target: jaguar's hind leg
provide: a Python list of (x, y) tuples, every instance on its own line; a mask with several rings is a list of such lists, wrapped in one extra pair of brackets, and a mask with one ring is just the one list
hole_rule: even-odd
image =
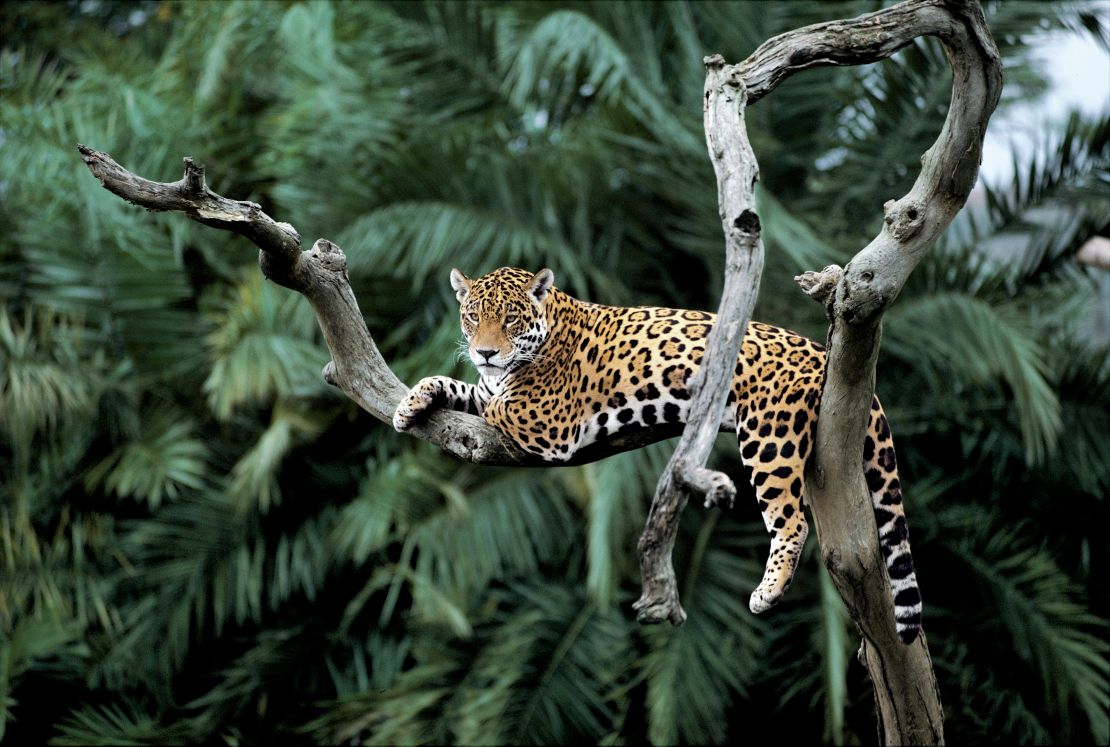
[(751, 596), (749, 604), (751, 611), (758, 614), (777, 604), (790, 584), (808, 533), (808, 527), (802, 508), (804, 504), (804, 468), (809, 445), (808, 422), (798, 421), (800, 433), (796, 433), (794, 415), (770, 411), (757, 415), (742, 415), (737, 429), (742, 461), (751, 470), (751, 479), (767, 530), (771, 536), (771, 545), (763, 579)]

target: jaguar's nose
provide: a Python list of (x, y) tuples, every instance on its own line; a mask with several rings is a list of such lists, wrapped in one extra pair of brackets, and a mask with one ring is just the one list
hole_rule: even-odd
[(498, 353), (498, 349), (478, 349), (474, 351), (488, 362), (492, 357)]

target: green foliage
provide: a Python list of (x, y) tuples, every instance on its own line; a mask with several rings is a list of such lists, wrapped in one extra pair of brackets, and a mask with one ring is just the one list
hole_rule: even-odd
[(1002, 613), (999, 618), (985, 624), (1004, 627), (1012, 644), (1010, 651), (1027, 663), (1039, 674), (1048, 704), (1053, 710), (1062, 711), (1073, 697), (1088, 719), (1096, 742), (1105, 742), (1110, 736), (1110, 690), (1105, 675), (1106, 654), (1110, 648), (1105, 642), (1106, 624), (1093, 615), (1078, 601), (1073, 582), (1061, 572), (1048, 552), (1027, 546), (1014, 555), (1013, 549), (1025, 544), (1016, 537), (1017, 531), (1011, 530), (991, 537), (973, 536), (962, 549), (962, 558), (979, 582), (985, 585)]
[(129, 497), (148, 502), (152, 509), (157, 509), (163, 498), (175, 498), (184, 491), (203, 489), (209, 456), (207, 446), (195, 436), (196, 425), (180, 412), (168, 407), (164, 407), (143, 417), (140, 423), (140, 431), (136, 439), (117, 449), (108, 457), (92, 468), (85, 475), (86, 487), (92, 491), (103, 485), (104, 492), (121, 497)]
[(321, 387), (318, 362), (326, 353), (312, 341), (316, 328), (307, 301), (301, 296), (283, 292), (255, 271), (237, 288), (228, 290), (215, 304), (212, 314), (216, 326), (209, 338), (212, 361), (210, 372), (203, 384), (209, 405), (216, 417), (225, 420), (244, 405), (266, 404), (276, 396), (308, 396)]
[[(722, 248), (713, 177), (700, 130), (702, 56), (715, 52), (738, 61), (765, 39), (801, 25), (874, 10), (874, 1), (768, 3), (98, 2), (4, 5), (0, 59), (0, 227), (0, 700), (0, 735), (17, 744), (367, 743), (718, 743), (773, 734), (777, 742), (853, 744), (874, 739), (870, 686), (851, 656), (856, 637), (811, 545), (787, 599), (763, 621), (744, 604), (760, 576), (768, 541), (752, 500), (723, 513), (687, 508), (674, 556), (688, 621), (681, 629), (638, 627), (630, 607), (639, 589), (636, 543), (667, 443), (581, 467), (542, 471), (467, 467), (362, 415), (320, 381), (327, 350), (305, 300), (262, 279), (246, 241), (173, 216), (147, 214), (105, 193), (78, 161), (76, 141), (107, 151), (140, 175), (177, 180), (182, 154), (206, 163), (213, 188), (342, 245), (368, 327), (403, 380), (441, 372), (467, 378), (447, 274), (453, 265), (474, 276), (504, 264), (554, 268), (560, 287), (593, 301), (709, 308), (717, 302)], [(1015, 157), (1013, 180), (984, 186), (915, 273), (887, 318), (877, 384), (896, 433), (929, 635), (951, 736), (982, 743), (1107, 742), (1106, 498), (1110, 488), (1110, 359), (1093, 313), (1105, 313), (1106, 272), (1077, 265), (1076, 250), (1110, 223), (1110, 118), (1047, 120), (1033, 155)], [(927, 39), (875, 67), (806, 71), (747, 112), (762, 171), (759, 206), (768, 253), (757, 317), (822, 338), (825, 320), (791, 283), (793, 274), (847, 258), (879, 229), (879, 205), (907, 189), (945, 114), (950, 86), (943, 52)], [(1006, 2), (984, 3), (1008, 73), (1003, 106), (1036, 99), (1049, 85), (1034, 49), (1047, 34), (1081, 34), (1107, 48), (1107, 17), (1095, 4)], [(738, 479), (743, 473), (730, 438), (715, 457)]]
[[(1031, 331), (1016, 328), (1014, 311), (966, 294), (948, 292), (908, 299), (887, 316), (888, 352), (926, 373), (936, 389), (960, 390), (964, 388), (982, 388), (994, 381), (1004, 382), (1012, 396), (1006, 405), (1014, 408), (1019, 419), (1028, 462), (1038, 466), (1053, 450), (1061, 425), (1058, 400), (1046, 379), (1047, 365)], [(999, 394), (998, 401), (1006, 402), (1007, 398)], [(964, 428), (975, 427), (969, 423)]]
[(94, 382), (100, 373), (94, 360), (83, 366), (74, 324), (44, 308), (24, 308), (17, 317), (7, 308), (0, 309), (0, 359), (5, 375), (0, 391), (1, 426), (11, 435), (13, 449), (25, 450), (38, 432), (45, 430), (54, 431), (59, 422), (92, 408)]
[[(719, 743), (725, 739), (729, 721), (727, 712), (736, 698), (744, 696), (756, 675), (762, 647), (760, 627), (746, 610), (744, 589), (755, 588), (762, 576), (762, 564), (736, 551), (753, 543), (742, 541), (759, 528), (746, 526), (740, 533), (731, 527), (715, 534), (717, 520), (713, 517), (703, 522), (696, 537), (683, 538), (693, 545), (685, 567), (675, 566), (683, 587), (683, 605), (689, 616), (687, 622), (676, 631), (653, 627), (647, 635), (649, 646), (643, 662), (646, 685), (647, 729), (650, 742), (658, 744), (689, 743)], [(694, 691), (700, 693), (695, 699), (687, 696)]]

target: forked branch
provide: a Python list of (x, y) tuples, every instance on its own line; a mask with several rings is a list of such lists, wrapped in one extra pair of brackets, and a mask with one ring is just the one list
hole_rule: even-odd
[[(741, 281), (737, 239), (729, 220), (749, 209), (751, 190), (736, 192), (725, 187), (738, 176), (758, 173), (743, 126), (743, 106), (761, 98), (794, 72), (816, 66), (872, 63), (888, 57), (920, 36), (936, 36), (944, 46), (954, 74), (949, 114), (937, 141), (922, 158), (922, 172), (908, 196), (886, 202), (883, 232), (845, 268), (832, 267), (798, 278), (807, 293), (824, 304), (832, 323), (827, 369), (814, 452), (807, 474), (807, 491), (826, 565), (865, 641), (859, 653), (874, 682), (881, 742), (888, 744), (942, 744), (944, 719), (924, 636), (904, 647), (896, 636), (889, 586), (861, 464), (867, 416), (872, 397), (882, 311), (893, 302), (913, 268), (962, 207), (977, 177), (986, 125), (1001, 91), (1001, 64), (977, 0), (911, 0), (846, 22), (834, 21), (799, 29), (769, 40), (741, 64), (727, 67), (719, 57), (707, 59), (705, 135), (718, 176), (720, 212), (726, 235), (726, 279), (719, 314), (745, 327), (759, 276)], [(643, 620), (681, 623), (685, 616), (679, 603), (671, 557), (680, 513), (692, 489), (707, 491), (707, 503), (732, 498), (732, 486), (727, 477), (704, 468), (711, 440), (721, 417), (729, 376), (738, 356), (740, 340), (731, 329), (710, 338), (697, 381), (718, 383), (719, 391), (698, 390), (683, 437), (659, 483), (640, 546), (643, 592), (636, 605)], [(720, 169), (724, 152), (744, 152), (741, 165)], [(757, 235), (746, 260), (749, 268), (762, 262)]]

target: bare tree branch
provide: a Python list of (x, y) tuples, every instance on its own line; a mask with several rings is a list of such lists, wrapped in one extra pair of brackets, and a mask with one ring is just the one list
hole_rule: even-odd
[[(274, 221), (255, 203), (232, 200), (218, 195), (205, 185), (204, 169), (186, 157), (184, 178), (172, 183), (153, 182), (127, 171), (108, 154), (77, 144), (86, 165), (106, 189), (125, 200), (148, 210), (180, 212), (202, 224), (244, 235), (260, 248), (259, 261), (263, 273), (270, 279), (305, 296), (310, 301), (333, 359), (323, 369), (324, 380), (337, 387), (375, 418), (390, 424), (396, 406), (409, 391), (383, 358), (365, 324), (346, 274), (346, 259), (339, 247), (326, 239), (318, 239), (310, 250), (302, 252), (300, 236), (291, 224)], [(478, 416), (442, 409), (434, 411), (426, 422), (407, 431), (466, 461), (484, 465), (545, 467), (552, 464), (522, 450)], [(583, 464), (679, 435), (681, 429), (671, 424), (661, 424), (649, 429), (617, 435), (578, 451), (565, 465)]]
[(786, 32), (767, 41), (738, 66), (748, 92), (748, 104), (754, 103), (767, 95), (789, 76), (802, 70), (818, 67), (868, 64), (886, 59), (921, 36), (946, 37), (952, 32), (952, 14), (978, 0), (913, 0), (848, 20), (835, 20), (816, 24)]
[(735, 66), (726, 66), (720, 54), (705, 58), (704, 125), (709, 154), (717, 176), (719, 212), (726, 238), (726, 269), (724, 287), (717, 319), (706, 342), (706, 354), (691, 384), (692, 401), (683, 435), (659, 481), (639, 547), (643, 594), (635, 604), (640, 622), (668, 621), (678, 626), (686, 619), (679, 600), (671, 557), (680, 515), (692, 489), (706, 494), (706, 505), (731, 504), (737, 490), (726, 474), (704, 468), (721, 421), (740, 346), (754, 307), (763, 267), (763, 252), (759, 221), (754, 211), (754, 188), (759, 169), (748, 139), (744, 117), (746, 91)]

